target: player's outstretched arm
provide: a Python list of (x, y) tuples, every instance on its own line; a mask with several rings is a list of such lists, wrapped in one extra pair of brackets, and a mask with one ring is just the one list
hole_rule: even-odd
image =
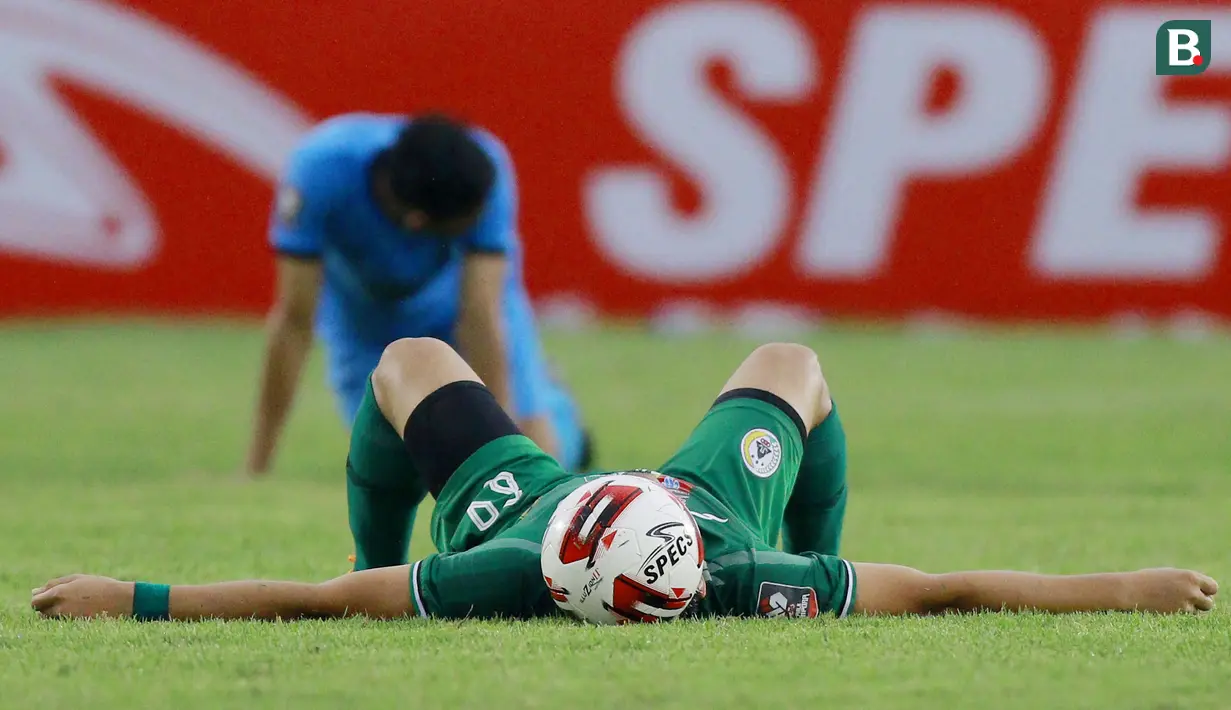
[(276, 447), (289, 413), (302, 372), (313, 342), (313, 320), (322, 279), (322, 268), (318, 261), (297, 259), (283, 256), (277, 262), (277, 299), (268, 316), (266, 327), (267, 337), (261, 369), (252, 435), (245, 464), (245, 472), (251, 476), (265, 475), (270, 468)]
[(33, 591), (31, 605), (41, 615), (54, 618), (134, 617), (190, 621), (206, 619), (264, 619), (335, 618), (360, 615), (378, 619), (400, 618), (411, 614), (408, 565), (368, 570), (347, 575), (319, 584), (279, 581), (239, 581), (202, 585), (171, 586), (166, 596), (155, 594), (134, 600), (136, 583), (89, 575), (74, 575), (53, 580)]
[(932, 575), (897, 565), (854, 563), (859, 588), (854, 612), (864, 614), (934, 614), (955, 611), (1036, 611), (1058, 613), (1111, 611), (1149, 611), (1163, 613), (1206, 611), (1213, 608), (1218, 584), (1206, 575), (1194, 571), (1174, 569), (1150, 569), (1133, 572), (1078, 575), (1051, 575), (1006, 571), (971, 571)]

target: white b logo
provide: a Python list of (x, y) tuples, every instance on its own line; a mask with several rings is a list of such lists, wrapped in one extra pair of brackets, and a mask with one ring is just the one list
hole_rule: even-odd
[[(1201, 53), (1198, 48), (1199, 38), (1197, 33), (1188, 29), (1173, 29), (1168, 29), (1168, 61), (1171, 66), (1194, 66), (1202, 63)], [(1186, 52), (1186, 57), (1181, 60), (1180, 53), (1181, 49)]]

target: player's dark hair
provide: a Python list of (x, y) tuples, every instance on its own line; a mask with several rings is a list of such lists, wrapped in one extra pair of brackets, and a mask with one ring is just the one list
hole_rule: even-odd
[(426, 213), (430, 219), (443, 220), (465, 217), (479, 210), (488, 197), (496, 178), (495, 165), (466, 125), (444, 116), (432, 114), (414, 118), (401, 132), (393, 146), (382, 157), (382, 167), (387, 171), (394, 196), (403, 204)]

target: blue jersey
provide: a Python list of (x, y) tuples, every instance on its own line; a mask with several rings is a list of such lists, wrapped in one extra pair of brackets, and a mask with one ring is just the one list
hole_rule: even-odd
[(497, 138), (475, 128), (472, 134), (497, 168), (495, 184), (476, 224), (464, 234), (450, 237), (409, 231), (394, 222), (379, 208), (371, 189), (371, 167), (379, 155), (393, 144), (410, 118), (390, 115), (350, 114), (330, 119), (309, 133), (291, 155), (283, 180), (271, 226), (271, 242), (278, 254), (321, 260), (324, 278), (315, 329), (326, 345), (330, 381), (347, 422), (352, 421), (362, 399), (368, 377), (385, 346), (400, 337), (433, 337), (455, 344), (454, 329), (460, 310), (462, 265), (467, 253), (504, 254), (508, 263), (503, 306), (509, 374), (515, 417), (550, 416), (562, 445), (561, 464), (579, 461), (584, 448), (584, 433), (572, 397), (549, 374), (521, 276), (521, 257), (516, 228), (517, 195), (515, 175), (508, 152)]
[(461, 268), (465, 253), (501, 253), (509, 258), (508, 289), (520, 286), (520, 253), (516, 232), (516, 184), (510, 157), (498, 138), (477, 129), (473, 135), (495, 163), (497, 179), (479, 220), (467, 233), (454, 237), (410, 232), (394, 222), (380, 209), (370, 189), (372, 164), (380, 153), (391, 146), (409, 119), (403, 116), (351, 113), (327, 121), (310, 133), (292, 154), (283, 181), (271, 230), (272, 245), (280, 254), (321, 259), (325, 280), (318, 313), (318, 331), (331, 347), (348, 349), (381, 347), (403, 336), (430, 336), (452, 341), (452, 331), (459, 309)]

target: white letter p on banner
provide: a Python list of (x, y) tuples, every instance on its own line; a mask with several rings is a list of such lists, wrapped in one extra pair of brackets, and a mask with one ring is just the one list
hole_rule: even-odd
[[(869, 10), (858, 22), (819, 171), (807, 206), (799, 262), (810, 276), (853, 279), (876, 272), (888, 258), (906, 184), (914, 177), (945, 178), (977, 173), (1003, 164), (1029, 144), (1045, 110), (1049, 81), (1049, 63), (1032, 29), (1011, 14), (985, 9), (887, 7)], [(954, 105), (933, 116), (926, 111), (926, 97), (937, 70), (950, 66), (959, 76), (962, 88)]]

